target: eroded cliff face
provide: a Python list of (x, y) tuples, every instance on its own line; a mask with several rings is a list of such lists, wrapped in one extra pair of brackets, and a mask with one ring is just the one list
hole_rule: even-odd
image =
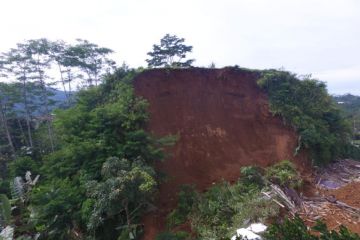
[(157, 136), (164, 136), (170, 134), (177, 135), (179, 138), (175, 146), (169, 149), (170, 157), (157, 165), (157, 169), (167, 174), (168, 180), (160, 186), (160, 191), (157, 203), (158, 209), (154, 212), (150, 213), (144, 218), (145, 230), (145, 239), (152, 240), (159, 231), (164, 230), (166, 216), (176, 204), (176, 196), (179, 186), (185, 184), (194, 184), (202, 192), (214, 183), (223, 180), (234, 181), (240, 176), (240, 167), (248, 165), (254, 165), (267, 166), (284, 159), (293, 159), (299, 163), (300, 159), (294, 159), (294, 150), (297, 144), (297, 136), (291, 128), (285, 126), (280, 118), (272, 116), (269, 110), (268, 100), (266, 95), (256, 84), (258, 73), (233, 68), (211, 69), (192, 68), (171, 70), (157, 69), (147, 71), (137, 76), (134, 82), (135, 92), (149, 101), (150, 120), (148, 130)]

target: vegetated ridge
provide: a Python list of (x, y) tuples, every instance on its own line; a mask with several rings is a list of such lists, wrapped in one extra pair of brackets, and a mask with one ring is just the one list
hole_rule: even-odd
[(147, 129), (156, 136), (175, 135), (179, 138), (175, 145), (169, 151), (169, 158), (157, 165), (157, 169), (165, 173), (167, 178), (160, 188), (155, 212), (150, 213), (144, 217), (145, 233), (144, 239), (154, 239), (157, 233), (165, 229), (165, 219), (167, 215), (176, 205), (176, 195), (180, 186), (186, 184), (195, 185), (199, 191), (204, 191), (214, 183), (224, 180), (232, 182), (239, 178), (240, 172), (240, 167), (248, 165), (268, 166), (284, 159), (294, 160), (300, 167), (305, 168), (307, 154), (301, 153), (294, 157), (295, 148), (298, 144), (298, 136), (292, 128), (285, 125), (281, 118), (273, 116), (270, 112), (267, 95), (257, 84), (259, 72), (235, 68), (213, 69), (192, 68), (190, 69), (176, 69), (169, 71), (165, 69), (155, 69), (146, 71), (134, 78), (134, 85), (135, 93), (145, 98), (149, 103), (150, 121)]

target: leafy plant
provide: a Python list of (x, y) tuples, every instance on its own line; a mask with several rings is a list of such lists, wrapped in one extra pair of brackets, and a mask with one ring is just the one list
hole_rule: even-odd
[(285, 121), (296, 129), (300, 136), (300, 143), (299, 148), (304, 148), (309, 149), (315, 164), (320, 165), (325, 164), (339, 157), (344, 155), (344, 148), (349, 142), (351, 133), (348, 122), (344, 118), (329, 94), (327, 92), (325, 83), (319, 81), (306, 76), (300, 80), (296, 75), (283, 71), (269, 70), (262, 72), (262, 76), (258, 81), (258, 85), (266, 91), (269, 95), (270, 109), (274, 115), (282, 116)]
[(1, 224), (1, 220), (3, 220), (5, 224), (9, 224), (11, 219), (11, 206), (10, 202), (8, 198), (5, 194), (0, 194), (0, 226)]
[[(189, 217), (193, 230), (203, 239), (225, 239), (232, 236), (236, 229), (252, 221), (264, 220), (270, 217), (276, 216), (278, 213), (278, 207), (274, 203), (263, 198), (261, 193), (262, 185), (252, 182), (244, 181), (240, 178), (238, 182), (232, 185), (226, 182), (223, 182), (212, 187), (205, 193), (199, 195), (198, 200), (194, 205)], [(251, 168), (246, 169), (251, 171)]]
[(186, 54), (192, 51), (192, 46), (188, 46), (184, 44), (185, 38), (179, 38), (174, 35), (166, 34), (161, 40), (159, 45), (153, 45), (153, 51), (148, 53), (151, 58), (146, 60), (149, 67), (190, 67), (194, 59), (190, 59), (185, 61), (181, 61), (186, 58)]
[(272, 166), (267, 168), (265, 172), (265, 178), (271, 182), (272, 182), (281, 186), (283, 186), (293, 188), (297, 188), (301, 186), (302, 185), (302, 181), (301, 177), (297, 171), (296, 172), (296, 168), (294, 164), (288, 160), (284, 160), (278, 163), (277, 163)]
[(155, 239), (156, 240), (184, 240), (188, 239), (189, 236), (190, 235), (186, 232), (179, 231), (174, 233), (170, 232), (164, 232), (159, 234)]
[(185, 185), (181, 187), (181, 189), (178, 194), (178, 203), (176, 209), (175, 209), (168, 215), (167, 220), (167, 224), (169, 228), (179, 225), (183, 223), (187, 220), (188, 215), (191, 211), (194, 205), (198, 199), (198, 194), (195, 190), (193, 186)]
[(253, 184), (253, 183), (257, 184), (261, 186), (265, 184), (264, 183), (263, 177), (261, 173), (261, 169), (259, 167), (253, 166), (244, 166), (246, 167), (242, 167), (240, 171), (241, 173), (241, 181), (247, 184)]
[(264, 235), (266, 240), (287, 240), (291, 239), (302, 240), (359, 240), (360, 236), (356, 233), (352, 233), (345, 227), (341, 225), (339, 232), (333, 230), (329, 231), (327, 227), (324, 223), (320, 221), (313, 227), (311, 231), (305, 224), (300, 217), (297, 216), (293, 219), (287, 219), (282, 223), (278, 224), (274, 224), (270, 226)]

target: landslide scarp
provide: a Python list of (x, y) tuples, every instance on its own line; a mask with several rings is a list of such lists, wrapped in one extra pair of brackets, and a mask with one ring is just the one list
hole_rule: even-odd
[(178, 135), (177, 143), (169, 150), (171, 157), (157, 165), (157, 169), (165, 173), (168, 177), (166, 182), (161, 185), (157, 203), (157, 210), (149, 214), (144, 218), (145, 232), (145, 239), (154, 239), (156, 234), (164, 229), (166, 216), (176, 204), (176, 196), (179, 186), (186, 184), (195, 185), (202, 192), (214, 183), (223, 180), (234, 181), (240, 176), (240, 167), (248, 165), (268, 166), (280, 160), (289, 159), (297, 161), (304, 156), (298, 156), (294, 160), (294, 150), (297, 145), (298, 138), (293, 129), (285, 126), (281, 119), (272, 115), (269, 111), (269, 105), (266, 93), (259, 88), (256, 81), (259, 77), (258, 72), (234, 68), (214, 69), (193, 68), (189, 69), (155, 69), (146, 71), (134, 78), (134, 86), (136, 94), (148, 99), (150, 116), (148, 130), (157, 136)]

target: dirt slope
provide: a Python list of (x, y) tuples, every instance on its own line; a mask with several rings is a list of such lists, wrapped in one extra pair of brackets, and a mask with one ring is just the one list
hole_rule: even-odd
[(293, 159), (294, 148), (297, 144), (297, 137), (294, 131), (284, 126), (281, 119), (271, 115), (266, 94), (260, 90), (256, 83), (257, 73), (234, 68), (214, 69), (193, 68), (189, 69), (165, 70), (156, 69), (147, 71), (139, 75), (134, 82), (135, 92), (149, 101), (150, 120), (149, 130), (159, 137), (170, 134), (178, 134), (179, 138), (178, 143), (169, 151), (173, 156), (157, 166), (159, 170), (163, 171), (169, 176), (169, 180), (161, 185), (157, 207), (157, 211), (149, 214), (144, 219), (146, 240), (153, 240), (158, 232), (164, 230), (165, 217), (176, 204), (176, 192), (181, 184), (195, 184), (201, 190), (205, 190), (213, 183), (224, 179), (230, 181), (236, 180), (239, 176), (240, 167), (246, 165), (255, 165), (266, 166), (283, 159)]

